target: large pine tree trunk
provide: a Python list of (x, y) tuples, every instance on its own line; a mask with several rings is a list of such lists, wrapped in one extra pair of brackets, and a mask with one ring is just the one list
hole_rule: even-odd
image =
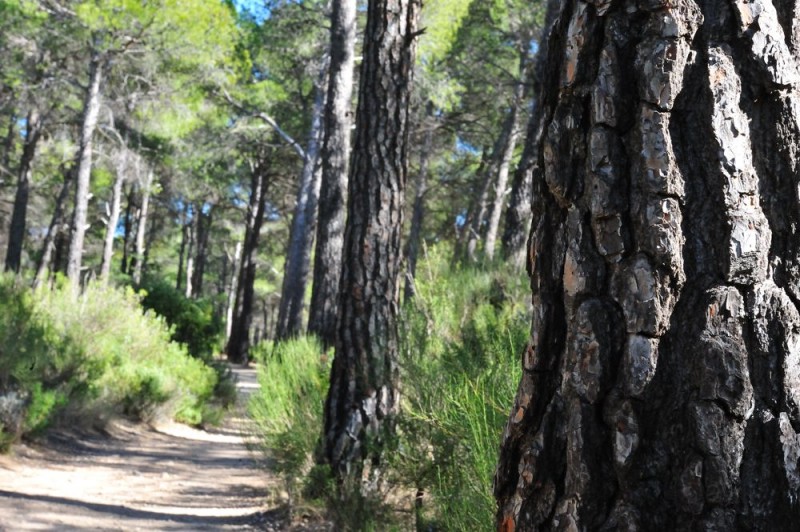
[(315, 91), (315, 98), (312, 110), (312, 118), (294, 213), (285, 263), (277, 330), (277, 338), (284, 339), (297, 335), (302, 329), (302, 321), (306, 288), (310, 266), (310, 258), (315, 236), (318, 200), (321, 184), (321, 170), (319, 166), (319, 150), (323, 132), (323, 113), (325, 106), (325, 85), (327, 62), (324, 62), (323, 71), (320, 75)]
[(694, 0), (620, 2), (565, 0), (550, 43), (543, 107), (547, 118), (539, 156), (543, 171), (534, 181), (534, 227), (530, 250), (534, 315), (531, 340), (523, 356), (523, 376), (504, 436), (495, 483), (500, 530), (791, 530), (800, 516), (800, 311), (800, 241), (794, 233), (800, 218), (800, 118), (797, 2)]
[(324, 456), (338, 478), (360, 480), (363, 474), (372, 481), (380, 476), (381, 456), (386, 434), (392, 432), (398, 406), (397, 325), (403, 206), (407, 167), (408, 110), (410, 79), (413, 69), (415, 35), (420, 4), (418, 0), (371, 0), (368, 7), (356, 124), (356, 135), (349, 180), (348, 217), (346, 226), (335, 352), (329, 392), (325, 407)]
[(5, 263), (6, 271), (19, 272), (26, 229), (27, 210), (30, 188), (30, 180), (36, 147), (41, 136), (42, 126), (40, 112), (33, 110), (27, 115), (25, 140), (18, 170), (18, 179), (9, 232), (9, 238)]
[(308, 331), (317, 335), (326, 346), (333, 345), (335, 338), (338, 290), (340, 278), (345, 218), (345, 204), (347, 193), (348, 166), (350, 151), (351, 104), (355, 59), (354, 51), (356, 35), (356, 0), (332, 0), (330, 60), (328, 90), (325, 107), (321, 156), (321, 188), (319, 200), (317, 236), (315, 251), (312, 292), (309, 313)]
[(251, 188), (246, 223), (245, 238), (242, 249), (233, 314), (226, 351), (228, 360), (235, 363), (247, 363), (249, 359), (250, 339), (249, 335), (253, 319), (254, 287), (256, 268), (255, 262), (261, 228), (264, 216), (267, 188), (266, 169), (263, 163), (259, 163), (253, 170), (251, 178)]
[(80, 279), (85, 232), (87, 227), (87, 217), (93, 149), (93, 138), (98, 119), (100, 103), (100, 85), (103, 73), (103, 62), (97, 53), (93, 53), (90, 63), (89, 76), (89, 84), (83, 110), (80, 142), (78, 155), (77, 180), (74, 211), (67, 269), (67, 273), (73, 292), (77, 294), (80, 284)]

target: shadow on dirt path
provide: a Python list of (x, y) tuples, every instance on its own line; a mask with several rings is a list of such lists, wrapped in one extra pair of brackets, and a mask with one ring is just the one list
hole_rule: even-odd
[(109, 428), (109, 436), (67, 432), (51, 435), (43, 443), (18, 446), (10, 457), (0, 457), (0, 531), (135, 530), (241, 530), (276, 529), (281, 516), (267, 504), (268, 493), (275, 492), (278, 481), (261, 470), (246, 443), (250, 430), (244, 411), (248, 396), (258, 387), (255, 369), (234, 367), (240, 399), (236, 410), (230, 413), (221, 428), (204, 431), (177, 424), (168, 424), (152, 429), (123, 422), (114, 423)]

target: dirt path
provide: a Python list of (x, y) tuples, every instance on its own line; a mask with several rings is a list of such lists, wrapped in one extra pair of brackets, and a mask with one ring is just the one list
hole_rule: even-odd
[(132, 424), (116, 423), (109, 428), (111, 436), (62, 434), (51, 436), (43, 444), (18, 446), (10, 457), (0, 457), (0, 531), (139, 530), (279, 530), (279, 512), (270, 508), (268, 495), (278, 493), (279, 484), (257, 465), (254, 454), (246, 446), (248, 422), (242, 415), (246, 397), (257, 385), (255, 370), (235, 368), (241, 399), (235, 413), (230, 414), (222, 427), (207, 432), (172, 424), (151, 431)]

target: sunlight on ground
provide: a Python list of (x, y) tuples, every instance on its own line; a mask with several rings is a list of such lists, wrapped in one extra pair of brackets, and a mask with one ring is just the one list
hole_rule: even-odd
[(211, 433), (195, 429), (185, 425), (174, 423), (166, 423), (153, 428), (159, 433), (177, 438), (218, 443), (243, 444), (244, 440), (241, 436)]

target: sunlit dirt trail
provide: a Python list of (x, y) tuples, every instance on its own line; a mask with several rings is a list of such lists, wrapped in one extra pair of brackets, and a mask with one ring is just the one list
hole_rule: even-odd
[(239, 405), (221, 427), (206, 432), (175, 424), (167, 424), (152, 430), (125, 423), (115, 423), (109, 429), (110, 436), (63, 433), (51, 436), (44, 443), (17, 447), (10, 456), (0, 458), (0, 531), (126, 530), (241, 530), (276, 529), (279, 511), (271, 509), (268, 494), (276, 491), (277, 482), (258, 466), (255, 455), (247, 446), (249, 424), (242, 414), (247, 396), (257, 385), (255, 370), (235, 368), (240, 396)]

